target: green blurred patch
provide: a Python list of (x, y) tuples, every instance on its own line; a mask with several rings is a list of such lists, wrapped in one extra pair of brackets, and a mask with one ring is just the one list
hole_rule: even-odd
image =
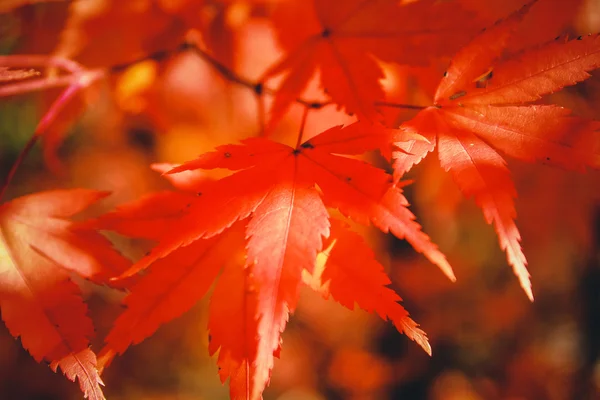
[[(0, 103), (0, 170), (4, 173), (8, 170), (33, 133), (39, 120), (40, 116), (38, 112), (38, 102), (35, 95), (28, 95), (13, 99), (3, 99)], [(39, 149), (34, 149), (32, 154), (27, 158), (39, 160)]]

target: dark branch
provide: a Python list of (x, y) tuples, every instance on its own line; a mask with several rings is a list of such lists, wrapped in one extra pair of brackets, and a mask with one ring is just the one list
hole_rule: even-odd
[[(199, 47), (194, 42), (184, 42), (172, 51), (157, 51), (146, 56), (127, 63), (116, 65), (109, 68), (110, 73), (118, 73), (137, 63), (148, 60), (162, 61), (175, 54), (185, 51), (192, 51), (211, 66), (225, 79), (229, 81), (245, 87), (252, 91), (258, 96), (266, 95), (273, 96), (277, 93), (275, 90), (265, 86), (263, 82), (250, 80), (237, 74), (231, 69), (219, 61), (207, 52)], [(322, 102), (300, 98), (296, 98), (295, 102), (309, 109), (318, 110), (334, 103), (330, 101)], [(376, 101), (374, 106), (421, 110), (426, 107), (421, 106), (406, 104), (400, 104), (382, 101)]]

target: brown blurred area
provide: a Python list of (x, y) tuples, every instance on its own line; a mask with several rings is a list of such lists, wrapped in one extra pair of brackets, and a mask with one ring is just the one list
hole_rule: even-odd
[[(441, 170), (433, 155), (409, 174), (416, 181), (405, 189), (414, 210), (425, 230), (449, 257), (459, 281), (452, 283), (403, 241), (365, 229), (412, 317), (427, 331), (434, 352), (431, 358), (390, 324), (360, 310), (351, 311), (306, 289), (283, 336), (283, 348), (264, 398), (268, 400), (319, 400), (330, 399), (527, 400), (600, 399), (600, 172), (582, 174), (508, 160), (518, 192), (518, 222), (534, 285), (535, 303), (528, 302), (499, 247), (494, 231), (471, 200), (464, 200), (449, 175)], [(84, 187), (113, 191), (113, 195), (93, 211), (97, 214), (149, 192), (167, 188), (168, 183), (148, 167), (151, 162), (182, 162), (220, 145), (259, 133), (259, 107), (253, 93), (224, 79), (193, 53), (180, 53), (163, 62), (143, 61), (93, 86), (71, 103), (54, 135), (66, 137), (50, 162), (37, 148), (21, 168), (8, 192), (8, 198), (55, 187)], [(0, 54), (60, 54), (90, 66), (107, 66), (130, 61), (156, 50), (173, 48), (191, 31), (205, 42), (217, 59), (241, 75), (255, 80), (280, 55), (268, 19), (271, 1), (205, 0), (201, 8), (193, 0), (87, 0), (51, 2), (27, 5), (0, 16)], [(155, 335), (116, 359), (103, 375), (108, 400), (147, 400), (228, 399), (228, 388), (219, 382), (215, 361), (208, 356), (207, 298), (185, 315), (162, 327)], [(32, 359), (0, 323), (0, 400), (56, 400), (82, 398), (77, 386)], [(58, 90), (0, 99), (0, 176), (4, 177)], [(386, 88), (406, 103), (427, 104), (439, 73), (386, 65)], [(117, 314), (123, 293), (82, 282), (97, 334), (93, 349), (98, 351)], [(600, 31), (600, 1), (547, 0), (556, 14), (573, 9), (568, 21), (555, 30), (575, 35)], [(553, 95), (547, 100), (570, 108), (579, 115), (600, 120), (600, 72), (587, 81)], [(483, 20), (492, 22), (523, 1), (461, 0)], [(329, 107), (309, 114), (306, 136), (352, 119)], [(293, 141), (298, 132), (302, 110), (298, 106), (273, 132), (274, 140)], [(136, 240), (110, 236), (132, 260), (146, 251)], [(412, 114), (393, 112), (388, 117), (400, 123)], [(314, 81), (305, 96), (319, 97)], [(549, 12), (543, 18), (566, 18)], [(526, 28), (535, 31), (535, 19)]]

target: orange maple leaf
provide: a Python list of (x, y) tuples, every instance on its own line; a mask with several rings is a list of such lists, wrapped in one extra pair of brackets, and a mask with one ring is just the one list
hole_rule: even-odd
[(69, 278), (70, 272), (98, 282), (105, 282), (109, 277), (122, 272), (129, 267), (129, 262), (113, 249), (108, 240), (96, 232), (77, 228), (67, 218), (82, 211), (107, 194), (91, 190), (75, 189), (44, 192), (22, 197), (0, 205), (0, 307), (3, 319), (12, 335), (20, 338), (23, 345), (38, 362), (44, 360), (49, 361), (53, 370), (60, 367), (67, 377), (73, 381), (77, 378), (86, 397), (95, 400), (104, 399), (100, 386), (102, 382), (96, 370), (96, 356), (89, 348), (89, 340), (94, 332), (92, 323), (86, 314), (87, 308), (81, 297), (80, 289)]
[(587, 167), (600, 168), (600, 142), (597, 137), (600, 123), (571, 116), (569, 110), (554, 105), (539, 105), (519, 106), (518, 104), (537, 100), (542, 96), (583, 80), (590, 76), (585, 72), (600, 67), (600, 37), (596, 35), (569, 41), (559, 39), (502, 61), (498, 61), (504, 49), (532, 2), (503, 21), (483, 32), (457, 53), (437, 90), (433, 105), (424, 109), (413, 119), (400, 127), (407, 132), (416, 132), (427, 138), (430, 143), (424, 141), (398, 144), (404, 151), (395, 153), (395, 174), (397, 179), (422, 159), (437, 145), (441, 166), (452, 175), (465, 196), (474, 196), (476, 202), (483, 210), (487, 223), (494, 223), (502, 249), (506, 251), (508, 260), (529, 298), (533, 299), (530, 278), (520, 243), (521, 237), (514, 220), (516, 216), (514, 201), (516, 192), (504, 160), (494, 148), (516, 158), (531, 162), (536, 161), (576, 170), (583, 170)]
[(278, 121), (296, 98), (300, 95), (315, 72), (319, 70), (322, 85), (333, 101), (348, 112), (373, 121), (377, 119), (377, 111), (375, 101), (385, 99), (385, 93), (379, 81), (385, 77), (378, 61), (423, 65), (433, 57), (451, 54), (467, 41), (473, 29), (473, 20), (458, 4), (431, 0), (406, 3), (390, 0), (365, 1), (361, 0), (316, 0), (312, 1), (288, 1), (279, 3), (275, 9), (273, 19), (277, 35), (286, 55), (263, 75), (267, 80), (280, 74), (287, 73), (277, 92), (271, 111), (272, 124)]
[[(180, 314), (204, 294), (222, 266), (231, 256), (232, 240), (239, 242), (236, 248), (243, 249), (244, 231), (246, 238), (246, 261), (228, 266), (218, 285), (211, 306), (211, 353), (220, 348), (219, 362), (222, 378), (231, 377), (230, 385), (233, 398), (259, 398), (269, 380), (274, 357), (279, 351), (281, 337), (290, 313), (296, 308), (303, 271), (312, 272), (318, 252), (322, 251), (324, 238), (330, 237), (328, 207), (337, 208), (345, 215), (363, 224), (372, 224), (384, 231), (406, 239), (454, 280), (454, 275), (444, 256), (421, 230), (402, 193), (386, 172), (367, 163), (340, 154), (359, 154), (380, 147), (384, 129), (371, 134), (366, 124), (356, 123), (346, 127), (334, 127), (294, 148), (263, 138), (245, 139), (241, 145), (226, 145), (169, 171), (175, 173), (199, 169), (226, 168), (237, 172), (217, 181), (204, 183), (194, 188), (195, 194), (159, 194), (124, 207), (99, 219), (97, 227), (160, 240), (159, 244), (122, 276), (130, 276), (149, 266), (151, 271), (143, 277), (126, 300), (128, 307), (107, 339), (107, 346), (103, 352), (107, 359), (153, 333), (159, 325)], [(400, 299), (386, 294), (381, 307), (374, 309), (367, 303), (358, 302), (368, 309), (387, 315), (414, 339), (421, 333), (397, 322), (406, 317), (399, 308), (387, 303)], [(234, 303), (224, 302), (225, 292), (234, 298)], [(228, 285), (235, 286), (236, 294), (226, 290)], [(181, 200), (169, 201), (171, 196), (182, 196)]]

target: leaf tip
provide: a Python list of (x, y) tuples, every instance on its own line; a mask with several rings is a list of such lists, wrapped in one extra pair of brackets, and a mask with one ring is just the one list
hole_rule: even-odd
[(161, 174), (161, 175), (165, 175), (168, 171), (180, 165), (176, 164), (166, 163), (151, 163), (150, 165), (150, 169)]
[(419, 343), (426, 353), (431, 357), (432, 355), (432, 349), (430, 344), (429, 341), (425, 340), (423, 343)]
[(104, 371), (105, 368), (109, 366), (116, 355), (115, 351), (111, 349), (112, 350), (107, 350), (105, 349), (98, 355), (97, 360), (97, 366), (96, 368), (99, 374), (102, 375)]
[(453, 271), (451, 270), (446, 274), (451, 282), (454, 283), (456, 283), (457, 279)]
[(455, 283), (457, 279), (454, 273), (452, 266), (445, 259), (441, 260), (440, 260), (436, 263), (444, 274), (451, 282)]
[(430, 343), (425, 332), (417, 327), (418, 326), (414, 321), (410, 320), (411, 325), (405, 325), (404, 330), (405, 334), (412, 340), (418, 344), (429, 356), (432, 356), (432, 348)]
[(523, 286), (523, 288), (529, 300), (533, 303), (534, 301), (534, 297), (533, 292), (530, 284), (528, 287)]

